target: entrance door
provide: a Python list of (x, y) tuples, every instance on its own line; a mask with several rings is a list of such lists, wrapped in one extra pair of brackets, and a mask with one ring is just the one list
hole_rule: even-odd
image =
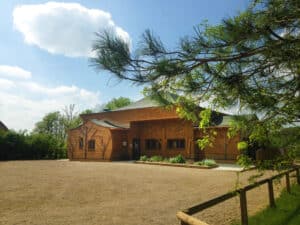
[(132, 142), (133, 146), (132, 145), (133, 149), (133, 159), (135, 160), (139, 160), (141, 154), (140, 143), (140, 139), (134, 138)]

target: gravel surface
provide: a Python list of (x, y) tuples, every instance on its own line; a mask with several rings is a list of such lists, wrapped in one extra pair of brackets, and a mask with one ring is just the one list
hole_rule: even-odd
[[(0, 162), (0, 225), (7, 225), (51, 225), (55, 224), (74, 225), (161, 225), (169, 225), (180, 224), (175, 215), (177, 211), (225, 193), (234, 189), (238, 181), (243, 184), (247, 184), (247, 178), (257, 172), (251, 171), (242, 173), (238, 180), (236, 172), (201, 169), (181, 168), (138, 164), (122, 162), (71, 162), (63, 161), (22, 161)], [(213, 225), (228, 224), (232, 221), (239, 218), (239, 199), (233, 199), (195, 216)], [(248, 193), (249, 213), (252, 214), (268, 204), (267, 187), (264, 186)], [(265, 177), (271, 174), (266, 172)]]

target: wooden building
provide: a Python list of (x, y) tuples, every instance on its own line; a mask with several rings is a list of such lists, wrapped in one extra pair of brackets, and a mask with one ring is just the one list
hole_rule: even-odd
[(200, 160), (206, 158), (221, 160), (235, 160), (238, 154), (236, 143), (240, 140), (238, 136), (231, 139), (227, 138), (228, 122), (228, 115), (219, 114), (218, 124), (208, 129), (215, 129), (217, 133), (213, 146), (208, 148), (203, 151), (197, 147), (196, 140), (202, 136), (201, 130), (190, 121), (180, 119), (174, 110), (168, 110), (162, 107), (156, 102), (147, 98), (145, 98), (128, 106), (116, 110), (82, 115), (83, 124), (76, 128), (68, 131), (68, 157), (72, 160), (115, 160), (138, 159), (143, 155), (151, 156), (158, 155), (165, 157), (172, 157), (181, 154), (187, 159)]

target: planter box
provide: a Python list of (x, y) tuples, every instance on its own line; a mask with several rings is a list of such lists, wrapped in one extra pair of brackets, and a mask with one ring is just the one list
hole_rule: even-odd
[(140, 161), (136, 161), (134, 162), (140, 164), (157, 165), (164, 166), (181, 167), (189, 168), (204, 169), (210, 169), (218, 167), (218, 165), (210, 166), (204, 166), (192, 164), (180, 163), (174, 163), (160, 162), (156, 162)]

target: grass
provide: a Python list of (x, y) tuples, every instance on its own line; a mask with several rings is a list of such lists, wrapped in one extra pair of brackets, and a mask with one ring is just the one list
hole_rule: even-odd
[[(284, 190), (280, 197), (276, 201), (276, 208), (269, 208), (269, 207), (255, 215), (249, 218), (249, 225), (300, 225), (300, 186), (296, 185), (291, 188), (292, 192), (293, 193), (289, 194)], [(237, 224), (239, 223), (234, 223)]]

